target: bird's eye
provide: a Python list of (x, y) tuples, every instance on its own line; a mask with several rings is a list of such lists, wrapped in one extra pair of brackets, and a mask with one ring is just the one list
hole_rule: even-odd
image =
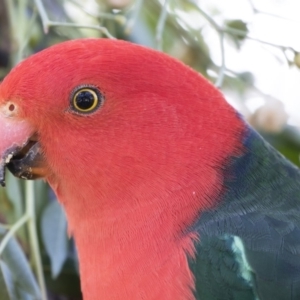
[(100, 105), (103, 101), (103, 97), (99, 90), (95, 87), (89, 86), (83, 86), (85, 87), (80, 87), (75, 90), (72, 95), (71, 103), (72, 109), (78, 113), (87, 114), (94, 112)]

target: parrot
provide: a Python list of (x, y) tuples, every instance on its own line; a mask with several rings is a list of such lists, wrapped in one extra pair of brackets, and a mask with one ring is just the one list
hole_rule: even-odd
[(169, 55), (143, 46), (120, 40), (87, 38), (62, 42), (29, 56), (12, 69), (0, 84), (0, 184), (5, 187), (5, 173), (7, 169), (15, 176), (25, 179), (42, 179), (48, 182), (66, 213), (69, 231), (77, 245), (82, 292), (85, 300), (141, 300), (300, 300), (300, 170), (263, 139), (225, 99), (222, 93), (202, 75)]

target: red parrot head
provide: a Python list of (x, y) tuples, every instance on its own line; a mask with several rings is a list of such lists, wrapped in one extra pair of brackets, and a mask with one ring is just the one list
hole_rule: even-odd
[[(48, 181), (66, 210), (69, 224), (77, 242), (82, 273), (85, 279), (83, 285), (84, 291), (95, 290), (95, 280), (108, 282), (126, 274), (125, 270), (135, 268), (134, 259), (142, 255), (148, 249), (155, 247), (156, 262), (170, 255), (171, 246), (193, 221), (201, 209), (215, 205), (214, 200), (220, 191), (222, 179), (219, 167), (232, 154), (240, 151), (236, 136), (241, 135), (243, 126), (237, 114), (224, 100), (221, 94), (206, 80), (190, 68), (163, 53), (121, 41), (109, 40), (86, 39), (65, 42), (54, 46), (30, 57), (13, 69), (0, 86), (0, 180), (4, 184), (4, 170), (6, 166), (17, 176), (29, 179), (43, 177)], [(134, 257), (127, 259), (124, 267), (116, 274), (108, 267), (124, 261), (118, 255), (121, 249), (131, 251), (135, 246)], [(174, 256), (179, 255), (185, 263), (184, 252), (192, 252), (192, 242), (190, 237), (177, 244)], [(95, 252), (104, 271), (96, 278), (88, 276), (90, 268), (95, 268)], [(191, 276), (183, 272), (183, 286), (190, 286)], [(155, 240), (154, 244), (141, 243), (146, 234)], [(165, 270), (154, 263), (153, 268), (157, 274)], [(134, 270), (142, 279), (144, 267)], [(108, 255), (107, 251), (115, 258), (113, 262)], [(153, 286), (148, 282), (148, 290)]]

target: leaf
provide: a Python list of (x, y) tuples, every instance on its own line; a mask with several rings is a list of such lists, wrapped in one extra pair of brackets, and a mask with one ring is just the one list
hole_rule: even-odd
[(232, 29), (237, 31), (236, 33), (234, 32), (227, 32), (228, 36), (233, 40), (237, 48), (239, 49), (242, 41), (244, 41), (249, 31), (247, 25), (247, 23), (241, 20), (229, 20), (231, 21), (226, 21), (226, 24), (227, 28)]
[(40, 217), (43, 211), (48, 204), (49, 202), (49, 186), (42, 180), (35, 180), (35, 184), (34, 185), (36, 201), (35, 202), (35, 208), (38, 218)]
[(50, 201), (48, 205), (45, 209), (42, 215), (41, 227), (42, 235), (42, 239), (48, 255), (49, 255), (51, 262), (51, 269), (52, 277), (56, 278), (59, 274), (68, 255), (68, 248), (67, 225), (65, 215), (61, 207), (57, 201)]
[(0, 300), (36, 300), (40, 299), (40, 295), (39, 297), (34, 297), (31, 295), (22, 290), (14, 280), (13, 275), (7, 265), (2, 261), (0, 261), (0, 271), (3, 275), (3, 287), (0, 282)]
[(0, 300), (10, 300), (7, 284), (9, 275), (8, 273), (9, 271), (8, 267), (2, 262), (0, 260), (0, 296)]
[(300, 53), (299, 52), (295, 52), (294, 59), (294, 63), (299, 69), (300, 67)]
[[(4, 272), (5, 276), (4, 277), (10, 294), (15, 295), (11, 298), (14, 299), (41, 299), (40, 291), (34, 276), (26, 258), (20, 246), (15, 238), (11, 238), (7, 244), (4, 250), (1, 258), (2, 262), (1, 267)], [(32, 296), (29, 298), (28, 294)], [(22, 298), (20, 295), (23, 295)]]
[(248, 31), (247, 23), (241, 20), (231, 20), (226, 22), (227, 27), (230, 28), (240, 31), (240, 33), (234, 35), (235, 37), (242, 40), (245, 39), (246, 36), (249, 30)]
[(20, 181), (16, 178), (9, 172), (7, 172), (6, 177), (7, 185), (6, 192), (7, 190), (7, 195), (14, 207), (14, 214), (16, 219), (18, 219), (23, 213), (23, 201)]

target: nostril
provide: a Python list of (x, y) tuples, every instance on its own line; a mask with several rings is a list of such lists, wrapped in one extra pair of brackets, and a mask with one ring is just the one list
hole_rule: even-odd
[(9, 110), (9, 111), (13, 112), (15, 109), (15, 105), (14, 104), (10, 104), (8, 108)]

